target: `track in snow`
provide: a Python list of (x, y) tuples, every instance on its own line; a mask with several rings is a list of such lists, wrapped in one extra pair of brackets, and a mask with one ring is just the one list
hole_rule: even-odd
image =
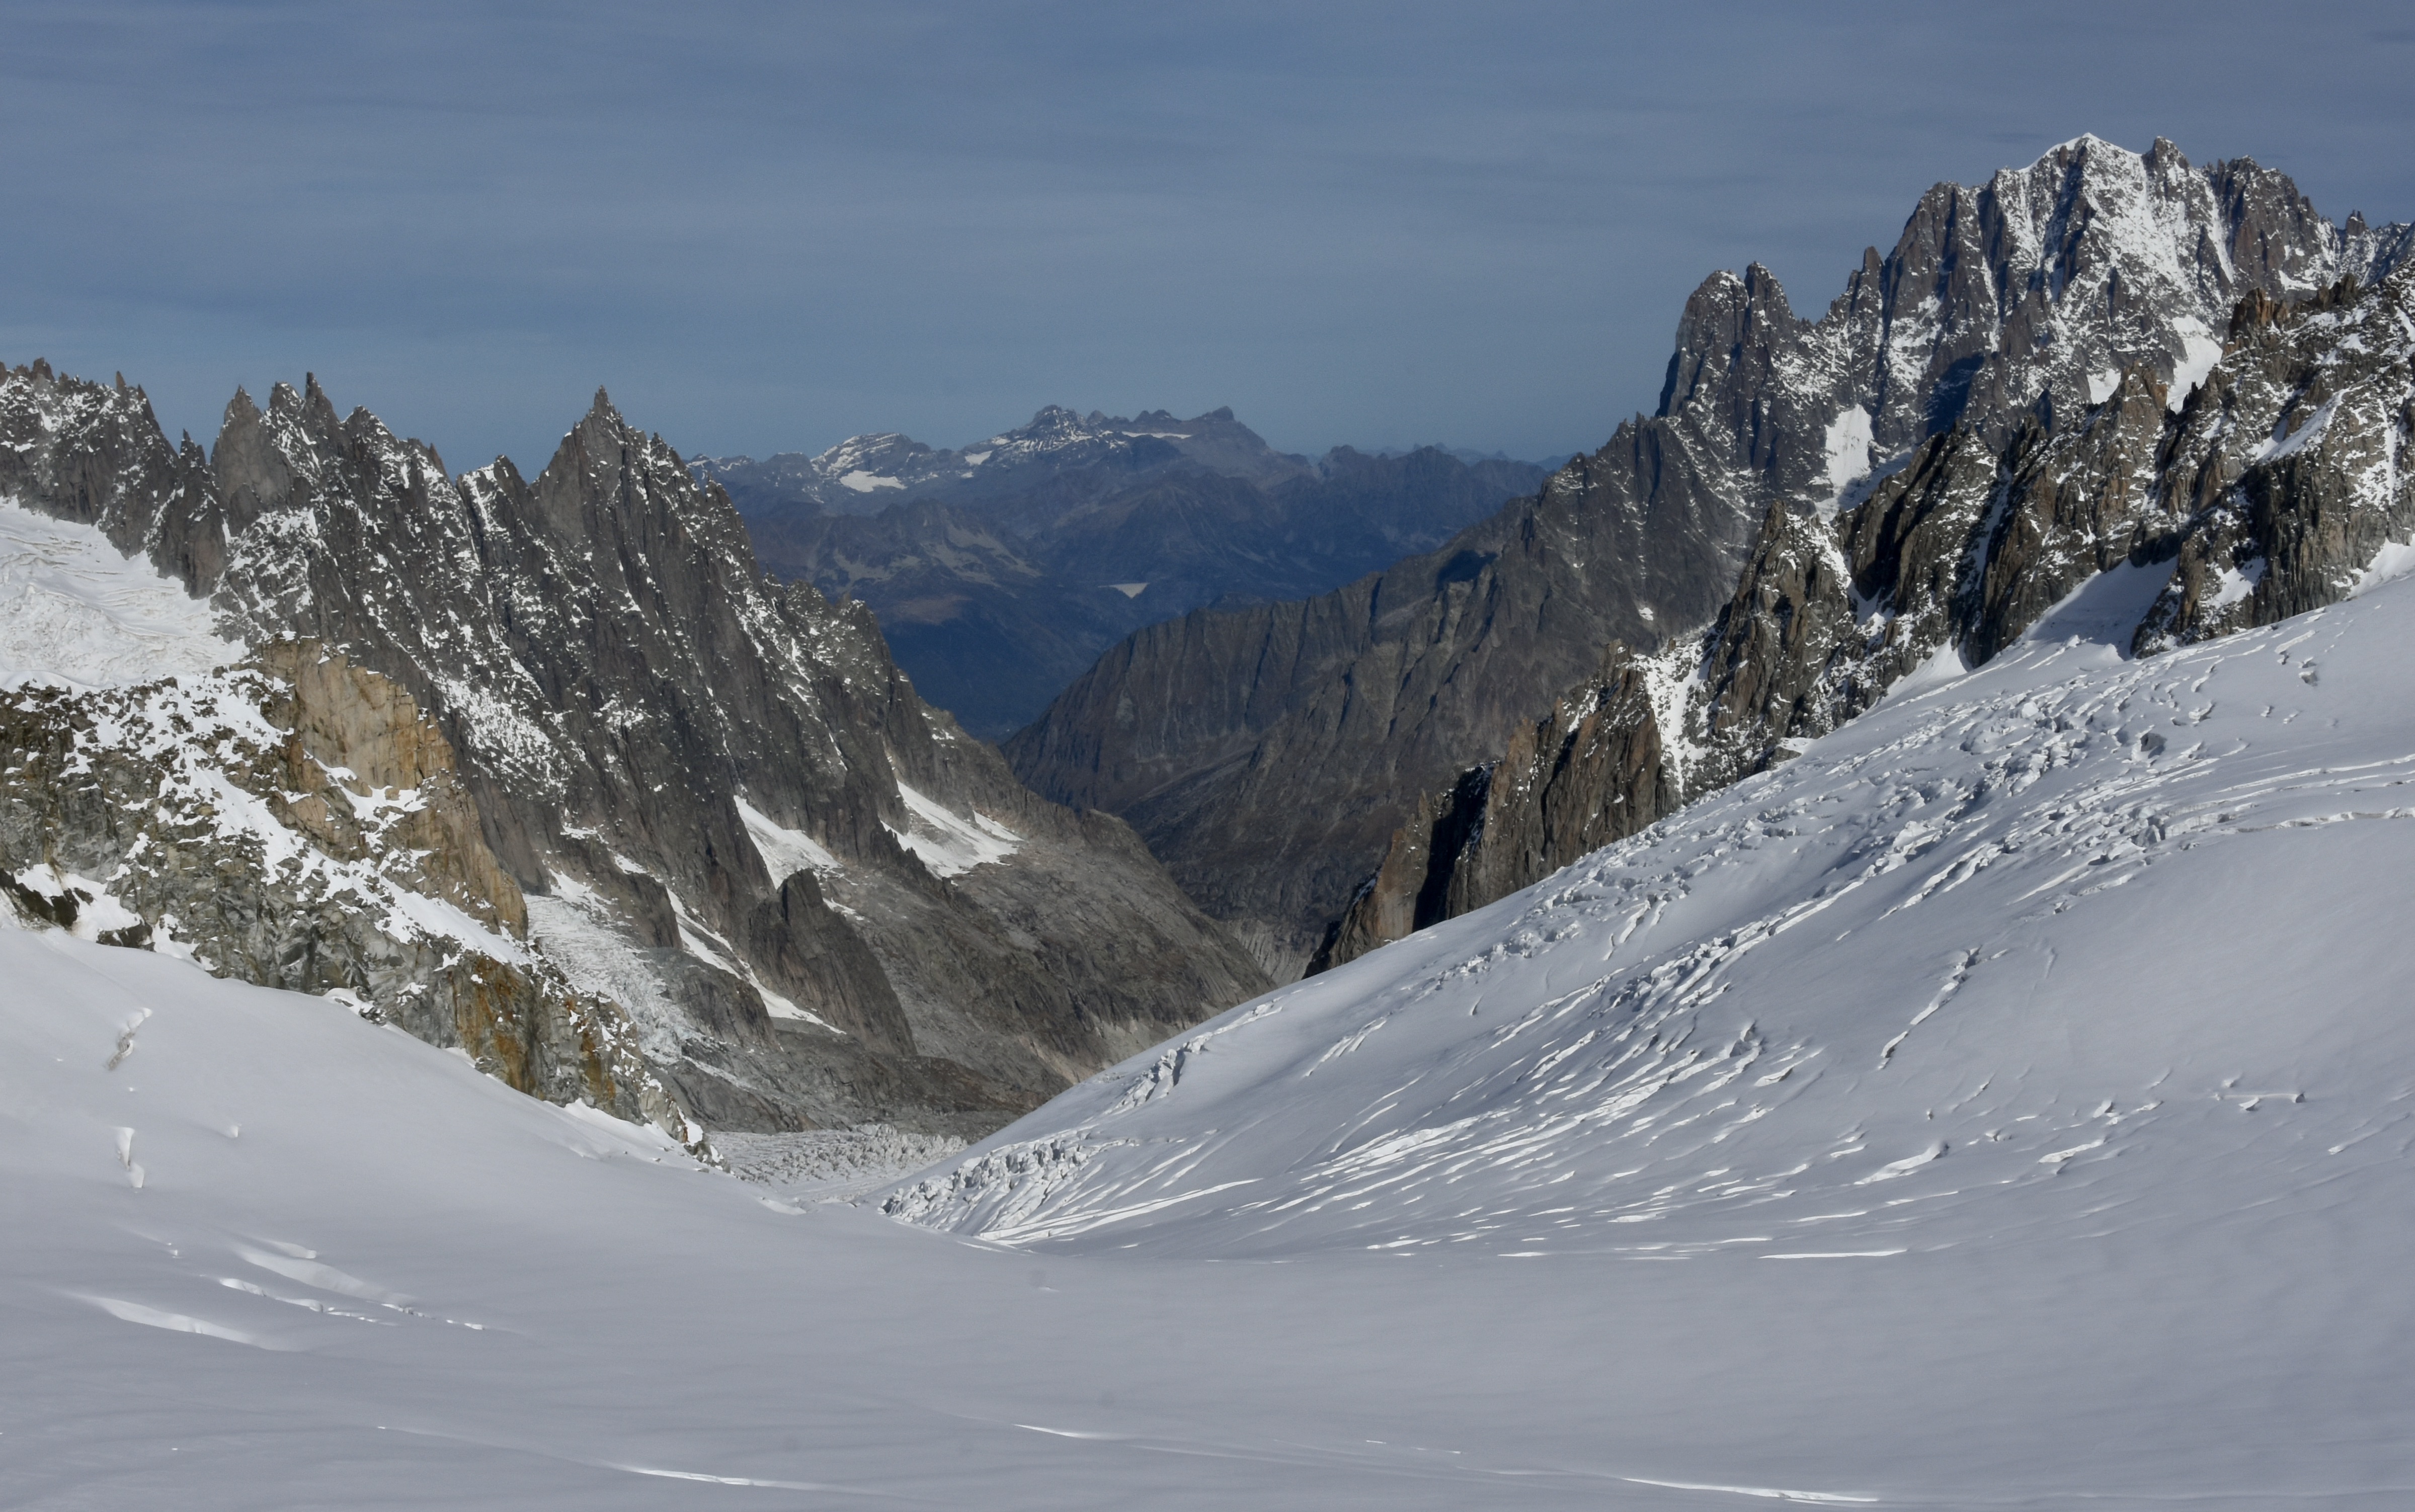
[(2073, 1240), (2140, 1226), (2169, 1234), (2262, 1201), (2294, 1212), (2389, 1175), (2414, 1138), (2402, 915), (2415, 842), (2415, 721), (2400, 649), (2415, 640), (2415, 596), (2394, 590), (2286, 624), (2138, 663), (2060, 634), (2073, 616), (1979, 673), (1891, 702), (1791, 764), (1695, 806), (1517, 896), (1245, 1008), (1072, 1092), (890, 1200), (899, 1215), (1016, 1246), (1266, 1258), (1348, 1247), (1408, 1254), (1463, 1247), (1519, 1258), (1577, 1251), (1666, 1261), (1728, 1250), (1767, 1258), (1870, 1258), (1958, 1244)]

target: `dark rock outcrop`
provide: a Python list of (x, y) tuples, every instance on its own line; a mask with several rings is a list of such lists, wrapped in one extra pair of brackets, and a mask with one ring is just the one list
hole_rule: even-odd
[(580, 993), (526, 945), (523, 896), (485, 845), (447, 741), (399, 686), (309, 642), (269, 643), (248, 665), (211, 676), (83, 693), (28, 687), (0, 697), (0, 871), (18, 915), (110, 944), (173, 951), (219, 975), (309, 993), (341, 993), (366, 1013), (438, 1045), (460, 1047), (479, 1067), (520, 1090), (559, 1101), (583, 1101), (693, 1142), (701, 1135), (638, 1052), (637, 1028), (613, 1002)]
[(1678, 805), (1677, 781), (1661, 745), (1653, 709), (1652, 668), (1612, 645), (1594, 678), (1561, 698), (1545, 719), (1517, 727), (1501, 757), (1463, 773), (1452, 787), (1423, 797), (1388, 847), (1384, 861), (1331, 929), (1308, 966), (1312, 974), (1354, 958), (1375, 947), (1524, 888), (1592, 851), (1639, 831)]
[(2317, 299), (2290, 306), (2258, 300), (2243, 302), (2232, 327), (2232, 352), (2190, 403), (2163, 448), (2164, 494), (2195, 507), (2171, 580), (2138, 631), (2138, 650), (2146, 651), (2267, 623), (2338, 601), (2374, 576), (2393, 571), (2386, 549), (2415, 536), (2415, 469), (2410, 469), (2408, 444), (2415, 432), (2415, 277), (2404, 267), (2368, 289), (2346, 279)]

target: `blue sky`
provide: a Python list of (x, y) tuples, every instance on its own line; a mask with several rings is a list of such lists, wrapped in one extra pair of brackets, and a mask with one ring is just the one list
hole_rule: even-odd
[(2415, 20), (2394, 6), (1514, 5), (555, 5), (0, 4), (0, 358), (144, 383), (167, 426), (208, 438), (232, 390), (317, 371), (340, 407), (363, 403), (466, 469), (504, 451), (535, 467), (601, 382), (632, 418), (690, 453), (818, 449), (857, 430), (899, 429), (944, 446), (1018, 423), (1042, 403), (1192, 413), (1224, 403), (1286, 449), (1439, 441), (1530, 456), (1591, 447), (1657, 394), (1680, 302), (1707, 271), (1760, 259), (1805, 309), (1823, 307), (1866, 244), (1890, 245), (1921, 189), (1940, 178), (1972, 182), (2085, 130), (2139, 148), (2167, 134), (2197, 161), (2244, 154), (2288, 171), (2332, 218), (2415, 217)]

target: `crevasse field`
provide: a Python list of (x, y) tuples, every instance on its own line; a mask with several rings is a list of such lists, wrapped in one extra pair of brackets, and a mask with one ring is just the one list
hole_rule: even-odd
[(2414, 972), (2415, 590), (2403, 583), (2283, 625), (2139, 663), (2112, 651), (2138, 585), (2107, 577), (1982, 671), (1907, 691), (1806, 755), (1494, 906), (1244, 1007), (1082, 1085), (987, 1142), (867, 1203), (817, 1203), (698, 1167), (646, 1130), (523, 1099), (444, 1054), (324, 1001), (215, 981), (173, 959), (0, 927), (0, 1505), (11, 1507), (1739, 1507), (1778, 1502), (1913, 1508), (2400, 1508), (2415, 1503)]

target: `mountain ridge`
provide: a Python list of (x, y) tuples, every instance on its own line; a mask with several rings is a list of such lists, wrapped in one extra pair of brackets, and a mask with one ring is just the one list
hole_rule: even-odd
[[(1005, 437), (995, 440), (978, 471), (913, 459), (874, 503), (827, 511), (807, 491), (777, 489), (742, 472), (698, 468), (735, 486), (762, 564), (781, 576), (872, 606), (898, 658), (933, 702), (948, 708), (975, 734), (1000, 739), (1026, 724), (1107, 647), (1132, 630), (1201, 606), (1293, 599), (1326, 591), (1433, 544), (1542, 480), (1540, 469), (1502, 459), (1463, 459), (1433, 447), (1385, 457), (1337, 447), (1313, 463), (1277, 456), (1222, 410), (1192, 423), (1194, 438), (1157, 428), (1179, 424), (1157, 412), (1128, 422), (1045, 410), (1007, 462)], [(862, 479), (865, 451), (849, 442), (814, 464)]]
[[(1860, 504), (1834, 515), (1774, 504), (1734, 594), (1708, 633), (1642, 659), (1613, 647), (1595, 679), (1568, 692), (1552, 718), (1517, 733), (1501, 761), (1471, 769), (1418, 804), (1311, 964), (1317, 970), (1533, 883), (1603, 841), (1631, 833), (1687, 801), (1772, 766), (1883, 700), (1893, 687), (1983, 666), (2085, 597), (2097, 630), (2144, 656), (2320, 608), (2402, 570), (2415, 536), (2415, 492), (2400, 482), (2399, 459), (2415, 432), (2415, 262), (2362, 289), (2354, 276), (2295, 302), (2251, 291), (2229, 318), (2220, 356), (2183, 390), (2134, 363), (2087, 414), (2054, 429), (2032, 418), (1998, 447), (1963, 425), (1933, 437)], [(1612, 742), (1632, 756), (1614, 770), (1576, 760)], [(1619, 680), (1658, 681), (1662, 696), (1618, 698)]]
[(818, 454), (780, 453), (762, 458), (697, 455), (688, 463), (700, 476), (721, 484), (746, 516), (758, 516), (806, 505), (829, 514), (873, 514), (893, 503), (939, 495), (956, 501), (992, 498), (1028, 487), (1017, 474), (1100, 468), (1139, 472), (1180, 457), (1208, 472), (1267, 484), (1308, 473), (1314, 466), (1304, 457), (1277, 452), (1223, 407), (1183, 421), (1161, 409), (1123, 418), (1094, 410), (1086, 415), (1054, 402), (1043, 406), (1027, 423), (958, 448), (937, 449), (896, 431), (848, 437)]
[(1210, 913), (1282, 937), (1303, 965), (1423, 796), (1499, 751), (1510, 726), (1548, 707), (1613, 643), (1647, 650), (1710, 621), (1726, 603), (1769, 509), (1781, 502), (1826, 513), (1908, 459), (1924, 439), (1967, 420), (1982, 441), (2000, 445), (2024, 421), (2082, 416), (2138, 362), (2165, 377), (2210, 364), (2235, 303), (2248, 292), (2309, 296), (2347, 271), (2364, 276), (2407, 253), (2408, 229), (2325, 221), (2287, 177), (2244, 158), (2195, 170), (2168, 141), (2138, 155), (2084, 138), (1975, 187), (1942, 183), (1923, 195), (1887, 256), (1871, 247), (1819, 321), (1799, 318), (1766, 268), (1711, 274), (1685, 304), (1658, 414), (1624, 422), (1607, 445), (1563, 467), (1540, 491), (1427, 556), (1310, 605), (1191, 618), (1136, 633), (1005, 746), (1020, 776), (1054, 798), (1124, 814)]
[(1145, 1042), (1263, 980), (1236, 944), (1191, 908), (1120, 824), (1042, 802), (897, 672), (869, 611), (758, 579), (744, 525), (718, 487), (698, 484), (670, 447), (626, 424), (603, 392), (533, 481), (505, 459), (453, 479), (431, 448), (395, 438), (365, 409), (341, 418), (315, 380), (274, 389), (264, 409), (238, 391), (214, 451), (167, 445), (141, 392), (61, 379), (38, 363), (0, 379), (0, 421), (17, 445), (0, 456), (0, 489), (30, 507), (93, 528), (208, 597), (218, 627), (253, 647), (298, 632), (399, 685), (443, 730), (488, 846), (580, 973), (633, 1012), (648, 1062), (703, 1123), (740, 1128), (917, 1117), (966, 1130), (1035, 1102), (1119, 1045)]

